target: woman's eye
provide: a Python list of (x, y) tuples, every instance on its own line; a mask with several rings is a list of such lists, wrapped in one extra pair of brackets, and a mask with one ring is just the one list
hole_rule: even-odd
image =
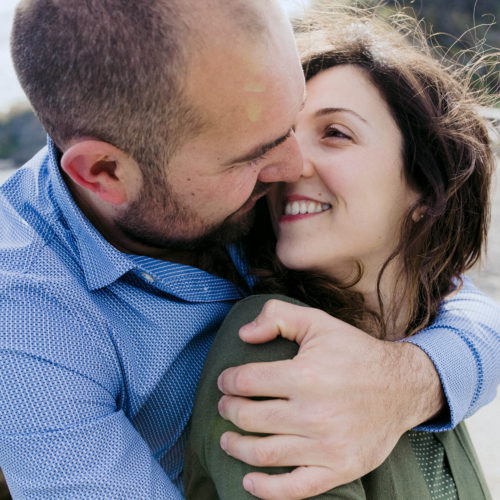
[(327, 138), (332, 137), (344, 139), (351, 139), (351, 137), (334, 126), (330, 126), (325, 129), (324, 133), (324, 137)]

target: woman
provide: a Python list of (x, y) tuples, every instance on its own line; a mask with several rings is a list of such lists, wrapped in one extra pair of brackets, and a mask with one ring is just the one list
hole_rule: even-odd
[[(378, 337), (396, 341), (430, 325), (436, 317), (444, 319), (453, 314), (457, 296), (479, 302), (485, 300), (461, 274), (478, 260), (486, 234), (489, 213), (488, 192), (494, 162), (485, 125), (478, 115), (472, 93), (449, 70), (432, 58), (426, 45), (415, 49), (416, 40), (372, 16), (341, 17), (335, 12), (330, 23), (325, 14), (299, 37), (307, 83), (307, 101), (298, 119), (295, 132), (305, 160), (302, 176), (296, 183), (278, 186), (269, 196), (270, 228), (265, 206), (248, 243), (251, 249), (249, 259), (259, 278), (258, 291), (281, 293), (324, 310)], [(245, 345), (236, 335), (239, 328), (253, 319), (269, 296), (253, 296), (239, 303), (231, 312), (217, 336), (200, 382), (186, 457), (185, 482), (187, 499), (229, 499), (252, 498), (242, 487), (243, 476), (253, 468), (226, 456), (219, 446), (220, 434), (235, 427), (218, 416), (216, 378), (224, 368), (245, 362), (291, 358), (298, 347), (282, 338), (264, 346)], [(466, 498), (481, 499), (490, 497), (463, 423), (452, 431), (432, 435), (410, 431), (403, 436), (387, 460), (372, 473), (317, 498), (438, 499)]]

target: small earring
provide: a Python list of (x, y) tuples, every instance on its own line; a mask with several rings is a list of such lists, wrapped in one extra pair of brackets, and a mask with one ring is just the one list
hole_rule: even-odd
[(418, 215), (415, 211), (412, 216), (413, 222), (416, 223), (420, 221), (424, 218), (425, 214), (425, 212), (420, 213), (420, 215)]

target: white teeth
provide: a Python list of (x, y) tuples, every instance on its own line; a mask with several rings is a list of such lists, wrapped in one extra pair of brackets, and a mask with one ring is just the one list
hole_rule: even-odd
[(285, 215), (291, 215), (306, 214), (319, 213), (328, 210), (332, 206), (329, 204), (321, 203), (309, 200), (308, 201), (302, 200), (300, 201), (296, 201), (290, 202), (285, 205), (284, 212)]

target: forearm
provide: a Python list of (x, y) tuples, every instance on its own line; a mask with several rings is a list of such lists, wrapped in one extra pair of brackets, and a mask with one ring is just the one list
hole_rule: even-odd
[[(298, 342), (300, 346), (298, 354), (288, 361), (269, 363), (252, 363), (226, 369), (218, 379), (219, 387), (225, 395), (219, 403), (219, 413), (244, 431), (271, 435), (259, 438), (239, 435), (235, 432), (223, 434), (224, 448), (229, 455), (254, 466), (279, 465), (309, 465), (277, 478), (253, 473), (246, 476), (249, 490), (266, 498), (282, 498), (286, 491), (289, 498), (301, 498), (304, 491), (315, 494), (360, 477), (381, 464), (405, 432), (418, 425), (447, 418), (445, 394), (448, 398), (440, 367), (431, 355), (410, 342), (394, 342), (379, 340), (320, 311), (276, 301), (265, 302), (266, 297), (251, 298), (253, 307), (262, 309), (258, 317), (243, 315), (233, 324), (232, 335), (237, 329), (242, 340), (256, 344), (270, 341), (278, 336)], [(280, 399), (264, 402), (247, 398), (274, 396)], [(412, 337), (412, 343), (428, 337), (422, 333)], [(445, 361), (453, 355), (453, 349), (444, 350)], [(228, 366), (239, 364), (236, 359), (231, 359)]]

